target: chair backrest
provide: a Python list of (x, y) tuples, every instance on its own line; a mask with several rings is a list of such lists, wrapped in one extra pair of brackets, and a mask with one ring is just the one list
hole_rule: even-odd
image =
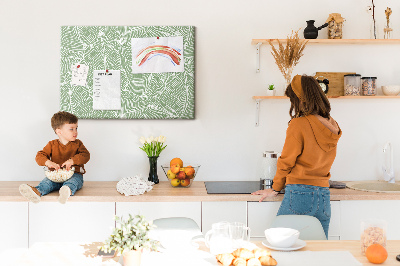
[(303, 215), (280, 215), (275, 218), (270, 227), (272, 228), (281, 227), (292, 228), (300, 231), (300, 235), (299, 238), (303, 240), (326, 240), (326, 236), (324, 232), (323, 228), (319, 220), (313, 216)]
[(192, 234), (193, 236), (202, 235), (200, 228), (194, 220), (190, 218), (184, 217), (170, 217), (168, 218), (161, 218), (153, 220), (153, 224), (157, 225), (156, 226), (156, 230), (178, 230), (187, 231), (187, 232)]

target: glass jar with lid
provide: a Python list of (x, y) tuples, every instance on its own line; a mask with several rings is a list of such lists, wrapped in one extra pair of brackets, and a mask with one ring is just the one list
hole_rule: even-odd
[(377, 77), (362, 77), (362, 94), (366, 96), (375, 96), (376, 94), (376, 81)]
[(344, 95), (347, 96), (357, 96), (361, 95), (361, 75), (359, 74), (346, 74), (348, 75), (344, 75)]

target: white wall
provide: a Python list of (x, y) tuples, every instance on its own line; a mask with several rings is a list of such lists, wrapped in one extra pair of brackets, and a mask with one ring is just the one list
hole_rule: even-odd
[[(168, 0), (130, 1), (80, 0), (64, 1), (42, 0), (35, 1), (3, 0), (0, 6), (0, 109), (1, 113), (0, 148), (1, 180), (42, 180), (44, 171), (34, 161), (36, 152), (55, 136), (50, 126), (50, 118), (59, 108), (60, 25), (192, 25), (196, 27), (195, 121), (146, 120), (79, 120), (79, 136), (91, 153), (91, 159), (87, 166), (86, 180), (118, 180), (123, 177), (137, 174), (148, 175), (148, 162), (145, 153), (138, 148), (140, 135), (166, 135), (168, 147), (161, 155), (159, 163), (167, 163), (172, 157), (179, 157), (188, 162), (202, 164), (197, 180), (255, 180), (259, 178), (261, 155), (264, 150), (282, 150), (287, 125), (289, 100), (261, 101), (260, 127), (255, 127), (255, 102), (252, 95), (264, 95), (268, 83), (275, 83), (279, 89), (278, 94), (283, 95), (284, 81), (274, 62), (267, 45), (262, 46), (261, 73), (255, 73), (255, 47), (250, 44), (252, 38), (285, 38), (287, 34), (306, 25), (305, 20), (315, 19), (317, 26), (323, 24), (330, 13), (339, 12), (346, 20), (344, 27), (344, 38), (369, 38), (370, 17), (366, 12), (367, 0), (308, 1), (236, 0), (204, 0), (198, 1)], [(393, 142), (395, 162), (400, 161), (399, 119), (400, 99), (378, 99), (354, 100), (332, 99), (332, 115), (339, 123), (343, 131), (332, 172), (333, 180), (363, 180), (381, 178), (382, 148), (386, 141)], [(296, 74), (312, 74), (317, 71), (354, 71), (365, 76), (378, 76), (378, 85), (400, 84), (399, 44), (392, 45), (334, 46), (309, 46), (295, 69)], [(376, 1), (377, 18), (381, 33), (385, 10), (388, 5), (393, 11), (394, 38), (400, 38), (400, 1)], [(400, 179), (400, 167), (397, 163), (395, 171)], [(159, 174), (161, 181), (166, 179), (160, 168)], [(320, 37), (327, 36), (325, 29), (320, 32)]]

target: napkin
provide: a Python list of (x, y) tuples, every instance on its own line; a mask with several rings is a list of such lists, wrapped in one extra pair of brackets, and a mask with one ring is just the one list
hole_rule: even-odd
[(296, 266), (322, 266), (320, 265), (329, 266), (335, 266), (339, 265), (346, 266), (354, 266), (363, 265), (348, 251), (306, 251), (284, 252), (272, 251), (271, 254), (276, 260), (279, 266), (290, 266), (294, 265), (294, 261)]

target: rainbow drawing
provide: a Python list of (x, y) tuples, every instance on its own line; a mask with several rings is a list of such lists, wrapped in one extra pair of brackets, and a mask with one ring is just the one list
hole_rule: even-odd
[(180, 65), (181, 59), (181, 53), (179, 52), (175, 49), (168, 46), (158, 45), (152, 45), (140, 50), (136, 57), (136, 65), (141, 66), (152, 57), (158, 55), (165, 56), (169, 58), (174, 65)]

